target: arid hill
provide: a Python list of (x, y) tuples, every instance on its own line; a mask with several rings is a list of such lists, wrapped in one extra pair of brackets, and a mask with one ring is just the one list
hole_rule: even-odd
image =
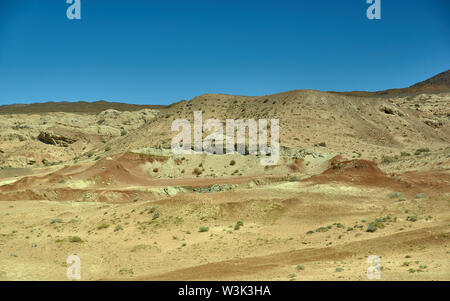
[(116, 102), (109, 102), (101, 100), (103, 101), (89, 102), (82, 101), (76, 102), (51, 102), (27, 104), (16, 104), (0, 106), (0, 114), (33, 114), (55, 112), (78, 113), (88, 113), (95, 114), (109, 109), (113, 109), (119, 111), (136, 111), (144, 109), (162, 109), (166, 106), (158, 105), (139, 105)]
[(424, 81), (415, 84), (409, 87), (405, 88), (392, 89), (380, 91), (372, 92), (359, 91), (345, 92), (331, 92), (350, 96), (358, 96), (365, 97), (378, 96), (407, 95), (415, 95), (421, 93), (435, 93), (450, 92), (450, 70), (447, 70), (432, 77)]
[[(74, 102), (60, 101), (62, 102), (52, 102), (25, 104), (18, 104), (4, 105), (0, 106), (0, 114), (27, 114), (53, 112), (82, 113), (89, 113), (96, 114), (109, 109), (113, 109), (119, 111), (135, 111), (145, 109), (164, 110), (180, 104), (187, 103), (186, 99), (170, 105), (140, 105), (117, 102), (110, 102), (102, 100), (94, 102), (88, 102), (84, 101)], [(392, 89), (373, 92), (360, 91), (344, 92), (340, 92), (330, 91), (330, 93), (335, 93), (343, 95), (368, 97), (373, 96), (406, 95), (414, 95), (424, 93), (431, 93), (450, 92), (450, 69), (423, 81), (406, 88)]]

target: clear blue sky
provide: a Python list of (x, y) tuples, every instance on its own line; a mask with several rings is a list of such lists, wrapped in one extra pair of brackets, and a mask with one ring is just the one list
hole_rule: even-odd
[(66, 0), (0, 0), (0, 104), (54, 101), (102, 100), (147, 104), (167, 104), (206, 93), (219, 93), (249, 95), (262, 95), (297, 89), (338, 90), (379, 90), (408, 86), (450, 68), (450, 0), (382, 0), (382, 20), (368, 20), (366, 16), (366, 0), (294, 0), (82, 0), (81, 20), (69, 20), (66, 16)]

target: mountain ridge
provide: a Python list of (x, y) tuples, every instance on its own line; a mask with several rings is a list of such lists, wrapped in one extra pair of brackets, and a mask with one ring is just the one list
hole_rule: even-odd
[[(39, 113), (58, 112), (95, 113), (99, 113), (106, 110), (111, 109), (119, 111), (136, 111), (144, 109), (153, 109), (164, 110), (170, 108), (187, 100), (182, 100), (166, 105), (142, 105), (119, 102), (111, 102), (103, 100), (93, 102), (81, 101), (72, 102), (66, 101), (57, 102), (52, 101), (41, 103), (0, 105), (0, 114), (28, 114)], [(307, 89), (299, 89), (275, 93), (269, 95), (255, 96), (233, 95), (218, 93), (208, 93), (197, 96), (192, 99), (201, 97), (212, 96), (241, 97), (252, 99), (295, 92), (314, 92), (338, 94), (347, 96), (366, 97), (400, 96), (403, 95), (415, 95), (425, 93), (437, 93), (450, 92), (450, 69), (429, 78), (405, 88), (398, 88), (372, 92), (364, 91), (350, 91), (346, 92), (332, 91), (323, 91)]]

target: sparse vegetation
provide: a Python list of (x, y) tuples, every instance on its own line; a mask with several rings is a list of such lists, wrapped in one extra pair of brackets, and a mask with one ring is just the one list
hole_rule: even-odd
[(376, 223), (373, 222), (369, 224), (367, 229), (366, 232), (375, 232), (377, 229)]
[(403, 196), (401, 192), (395, 192), (391, 193), (387, 196), (390, 196), (388, 197), (392, 199), (397, 198), (401, 198)]
[(374, 221), (370, 223), (369, 224), (367, 229), (366, 232), (374, 232), (378, 229), (381, 229), (385, 227), (385, 225), (390, 223), (396, 220), (397, 219), (393, 219), (389, 216), (386, 217), (378, 218)]
[(406, 220), (412, 222), (416, 222), (418, 219), (418, 217), (416, 216), (407, 216)]
[(76, 236), (69, 236), (68, 241), (72, 243), (82, 243), (84, 242), (80, 237)]
[(234, 230), (238, 230), (245, 224), (243, 222), (239, 220), (234, 227)]
[(208, 232), (209, 231), (209, 227), (204, 226), (200, 226), (202, 227), (199, 227), (199, 231), (197, 232)]
[(318, 228), (314, 231), (317, 232), (327, 232), (329, 228), (327, 227), (321, 227), (319, 228)]
[(106, 223), (104, 223), (100, 225), (97, 227), (97, 230), (100, 230), (108, 228), (110, 225)]
[(197, 175), (197, 176), (201, 175), (203, 171), (199, 168), (195, 168), (193, 172), (193, 174)]
[(421, 155), (422, 153), (426, 153), (430, 152), (429, 148), (420, 148), (416, 150), (414, 154), (417, 156), (417, 155)]
[(415, 196), (417, 200), (418, 199), (422, 199), (427, 198), (427, 195), (424, 193), (420, 193)]
[(395, 157), (389, 156), (387, 156), (383, 155), (381, 159), (381, 164), (389, 164), (394, 162), (398, 160), (398, 157), (394, 156)]

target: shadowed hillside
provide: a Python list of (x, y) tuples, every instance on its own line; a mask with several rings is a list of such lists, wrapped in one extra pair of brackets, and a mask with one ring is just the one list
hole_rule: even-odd
[(446, 92), (450, 91), (450, 70), (446, 71), (438, 74), (424, 81), (415, 84), (411, 86), (406, 88), (394, 89), (372, 92), (361, 91), (343, 92), (331, 92), (351, 96), (359, 96), (363, 97), (378, 96), (406, 95), (411, 95), (423, 93), (437, 93)]
[(29, 114), (42, 113), (55, 112), (78, 113), (92, 113), (96, 114), (109, 109), (113, 109), (119, 111), (136, 111), (144, 109), (162, 109), (166, 106), (158, 105), (139, 105), (124, 103), (102, 101), (90, 102), (81, 101), (79, 102), (51, 102), (27, 104), (16, 104), (0, 106), (0, 114)]

